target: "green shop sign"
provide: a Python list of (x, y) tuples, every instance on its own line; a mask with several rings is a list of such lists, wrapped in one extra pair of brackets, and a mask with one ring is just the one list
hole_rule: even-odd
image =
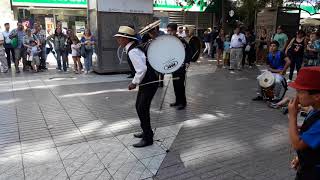
[(185, 0), (154, 0), (153, 6), (154, 8), (154, 10), (175, 11), (180, 11), (182, 10), (189, 11), (204, 12), (207, 7), (207, 0), (195, 0), (195, 3), (192, 5), (187, 5)]
[(12, 5), (17, 6), (39, 6), (56, 7), (87, 7), (87, 0), (12, 0)]

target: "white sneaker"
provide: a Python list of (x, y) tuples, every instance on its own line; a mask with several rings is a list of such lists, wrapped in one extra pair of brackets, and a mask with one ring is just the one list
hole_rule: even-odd
[(292, 82), (292, 80), (288, 79), (287, 82), (288, 83)]

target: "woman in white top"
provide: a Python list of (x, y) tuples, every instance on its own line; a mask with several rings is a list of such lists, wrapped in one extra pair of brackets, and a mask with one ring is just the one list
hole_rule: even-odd
[(79, 40), (77, 40), (79, 39), (75, 37), (71, 39), (72, 41), (71, 49), (72, 51), (72, 58), (74, 62), (74, 70), (76, 74), (81, 74), (81, 67), (80, 56), (81, 58), (80, 53), (80, 49), (81, 45)]

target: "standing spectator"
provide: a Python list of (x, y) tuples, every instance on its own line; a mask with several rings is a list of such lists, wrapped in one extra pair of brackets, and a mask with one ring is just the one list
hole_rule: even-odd
[(84, 60), (85, 62), (86, 74), (88, 74), (92, 69), (92, 56), (94, 51), (95, 39), (93, 35), (91, 33), (89, 29), (85, 29), (84, 35), (83, 35), (81, 39), (81, 43), (84, 45), (85, 49), (85, 53), (86, 55)]
[(219, 35), (218, 35), (216, 39), (217, 49), (217, 65), (220, 66), (220, 61), (222, 57), (224, 45), (225, 38), (225, 34), (223, 29), (220, 29)]
[(288, 38), (286, 34), (284, 33), (283, 32), (282, 26), (278, 26), (277, 31), (277, 33), (273, 36), (272, 41), (274, 40), (278, 42), (279, 44), (279, 50), (281, 51), (285, 51), (286, 46), (288, 41)]
[[(8, 68), (11, 69), (11, 62), (15, 63), (15, 55), (13, 45), (12, 47), (10, 36), (9, 38), (10, 32), (10, 25), (9, 23), (5, 23), (4, 25), (5, 27), (5, 31), (2, 32), (3, 35), (5, 40), (4, 45), (5, 51), (7, 56), (7, 60)], [(12, 60), (11, 58), (12, 55)]]
[(213, 59), (216, 53), (216, 39), (219, 33), (218, 28), (217, 29), (216, 25), (212, 31), (211, 28), (209, 28), (210, 34), (211, 48), (211, 53), (210, 51), (211, 55), (211, 56)]
[(262, 64), (264, 64), (266, 60), (266, 56), (268, 51), (267, 32), (267, 30), (266, 29), (262, 29), (261, 34), (260, 32), (259, 43), (256, 54), (257, 56), (257, 63)]
[(183, 26), (180, 26), (178, 29), (177, 35), (179, 36), (177, 37), (185, 38), (186, 36), (186, 32), (185, 34)]
[(305, 56), (306, 58), (306, 62), (304, 66), (320, 66), (320, 33), (318, 33), (314, 32), (310, 34), (310, 41), (308, 42), (307, 49)]
[(77, 74), (81, 74), (81, 68), (82, 68), (80, 64), (81, 63), (80, 60), (80, 50), (81, 44), (77, 37), (75, 36), (71, 39), (72, 43), (71, 46), (72, 52), (72, 56), (74, 63), (74, 72)]
[(4, 45), (3, 47), (5, 41), (4, 37), (2, 33), (0, 33), (0, 59), (1, 67), (0, 72), (2, 72), (7, 73), (8, 71), (8, 67), (7, 60), (5, 56), (5, 50)]
[(247, 59), (249, 66), (249, 68), (252, 68), (253, 64), (255, 60), (255, 38), (250, 30), (246, 30), (245, 34), (246, 40), (246, 45), (244, 51), (244, 55), (242, 61), (242, 67), (246, 66), (245, 65), (246, 59)]
[(16, 42), (16, 45), (13, 46), (16, 59), (15, 60), (15, 65), (16, 73), (20, 73), (19, 67), (19, 63), (22, 57), (23, 69), (24, 70), (26, 70), (26, 51), (23, 45), (23, 41), (25, 34), (24, 28), (21, 22), (18, 22), (17, 25), (17, 29), (12, 30), (9, 36), (9, 37), (12, 41)]
[(34, 72), (39, 72), (38, 70), (40, 64), (40, 60), (39, 55), (41, 53), (41, 49), (40, 48), (37, 44), (36, 41), (32, 40), (30, 40), (27, 51), (29, 55), (28, 60), (30, 63), (31, 61), (31, 66)]
[(223, 59), (223, 68), (227, 68), (225, 67), (230, 66), (230, 42), (231, 44), (230, 40), (230, 36), (228, 35), (226, 35), (225, 38), (224, 44)]
[(67, 36), (62, 33), (62, 29), (61, 28), (57, 28), (55, 31), (55, 33), (47, 38), (47, 40), (52, 42), (54, 45), (54, 49), (56, 53), (57, 59), (58, 70), (61, 71), (61, 59), (62, 57), (63, 67), (63, 71), (66, 72), (67, 70), (67, 66), (66, 61), (67, 63), (67, 57), (68, 53), (67, 53), (65, 44), (67, 39)]
[[(33, 34), (32, 33), (30, 28), (27, 28), (26, 31), (26, 35), (24, 36), (23, 43), (24, 49), (25, 47), (27, 51), (28, 48), (31, 48), (31, 43), (34, 41), (37, 45), (38, 47), (39, 43), (39, 42), (36, 36)], [(32, 60), (30, 60), (26, 62), (26, 66), (31, 69), (32, 68), (31, 64)], [(29, 60), (31, 55), (30, 52), (30, 50), (29, 52), (27, 52), (28, 57), (29, 55)]]
[(37, 37), (38, 41), (40, 44), (38, 45), (41, 50), (40, 55), (39, 53), (40, 61), (39, 70), (44, 70), (48, 69), (46, 67), (46, 32), (42, 29), (40, 24), (38, 23), (34, 23), (34, 35)]
[(234, 70), (235, 67), (239, 69), (237, 70), (241, 70), (241, 63), (243, 56), (243, 48), (246, 43), (246, 39), (244, 34), (240, 33), (240, 27), (238, 27), (234, 30), (234, 34), (232, 36), (230, 46), (231, 50), (230, 51), (230, 66), (229, 70)]
[(203, 52), (204, 55), (206, 52), (209, 58), (211, 52), (211, 48), (210, 35), (208, 30), (207, 29), (204, 33), (204, 38), (203, 40), (205, 44), (205, 48)]
[(285, 52), (288, 57), (290, 58), (291, 62), (290, 67), (290, 71), (289, 78), (288, 82), (292, 81), (293, 75), (295, 68), (296, 68), (298, 74), (303, 62), (304, 51), (306, 44), (305, 39), (306, 33), (300, 29), (297, 33), (296, 37), (291, 40)]

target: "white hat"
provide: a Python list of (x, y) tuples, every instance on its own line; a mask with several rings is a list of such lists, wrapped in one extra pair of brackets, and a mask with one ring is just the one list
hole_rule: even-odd
[(135, 30), (130, 27), (126, 26), (120, 26), (117, 34), (114, 35), (114, 37), (125, 37), (131, 39), (137, 40), (135, 32)]

